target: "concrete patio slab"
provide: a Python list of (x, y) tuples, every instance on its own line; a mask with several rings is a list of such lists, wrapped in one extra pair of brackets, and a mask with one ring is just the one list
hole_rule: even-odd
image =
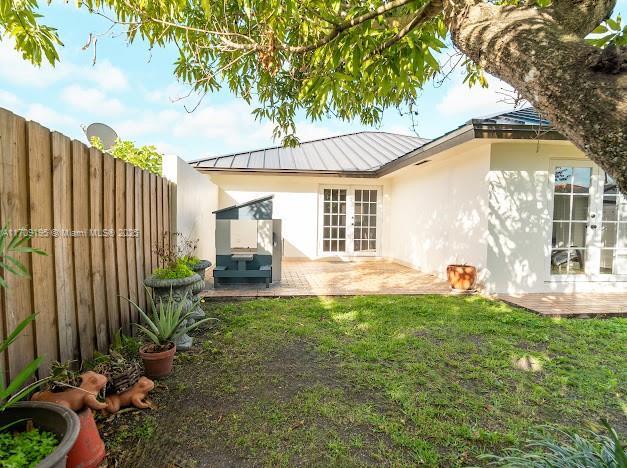
[(213, 287), (213, 280), (208, 271), (208, 289), (202, 294), (206, 297), (234, 298), (239, 297), (325, 296), (378, 295), (388, 294), (395, 295), (449, 294), (449, 288), (446, 281), (399, 264), (386, 261), (364, 261), (344, 262), (285, 260), (283, 264), (282, 279), (281, 284), (272, 285), (267, 289), (263, 284), (255, 285), (240, 285)]

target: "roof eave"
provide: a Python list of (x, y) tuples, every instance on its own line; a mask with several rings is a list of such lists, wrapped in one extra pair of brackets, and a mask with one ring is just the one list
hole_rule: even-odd
[(407, 166), (414, 164), (443, 151), (476, 139), (531, 139), (554, 140), (567, 140), (564, 136), (551, 127), (533, 125), (517, 125), (487, 124), (479, 120), (473, 119), (469, 123), (430, 142), (402, 157), (388, 163), (380, 168), (377, 172), (376, 177), (381, 177)]
[(201, 167), (195, 166), (195, 169), (204, 173), (223, 173), (240, 174), (245, 173), (249, 174), (270, 175), (308, 176), (331, 177), (358, 178), (373, 178), (377, 177), (377, 171), (373, 170), (363, 171), (333, 171), (311, 170), (277, 169), (269, 169), (259, 168), (255, 169), (245, 168), (229, 168)]

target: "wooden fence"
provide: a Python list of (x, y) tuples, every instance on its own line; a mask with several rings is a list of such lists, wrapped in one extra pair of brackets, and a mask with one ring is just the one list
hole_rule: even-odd
[(142, 280), (159, 264), (154, 248), (170, 242), (166, 233), (174, 231), (170, 208), (175, 198), (175, 185), (163, 178), (123, 162), (86, 145), (0, 108), (0, 225), (15, 229), (32, 229), (32, 246), (43, 249), (48, 255), (16, 255), (32, 272), (32, 279), (19, 278), (2, 273), (9, 283), (9, 289), (0, 289), (0, 331), (3, 337), (32, 312), (38, 313), (35, 321), (0, 359), (3, 372), (12, 376), (37, 355), (43, 358), (39, 376), (46, 375), (51, 362), (91, 358), (95, 350), (106, 352), (116, 332), (131, 333), (131, 323), (138, 318), (126, 297), (144, 307), (147, 302)]

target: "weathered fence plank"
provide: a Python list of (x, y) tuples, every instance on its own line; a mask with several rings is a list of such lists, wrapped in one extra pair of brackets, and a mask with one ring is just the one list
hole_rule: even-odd
[(92, 292), (94, 307), (94, 315), (96, 334), (96, 348), (102, 352), (107, 351), (109, 345), (107, 315), (107, 303), (105, 281), (104, 243), (103, 180), (103, 154), (95, 148), (90, 148), (89, 155), (90, 231), (91, 229), (90, 244), (91, 250)]
[(161, 235), (161, 231), (158, 230), (157, 217), (157, 181), (158, 177), (154, 174), (150, 174), (150, 211), (151, 233), (151, 242), (150, 246), (152, 258), (152, 269), (155, 270), (160, 266), (158, 257), (156, 252), (159, 244), (158, 239)]
[[(128, 166), (126, 172), (126, 205), (125, 209), (126, 219), (125, 237), (127, 253), (126, 257), (127, 261), (128, 285), (129, 292), (127, 298), (137, 305), (138, 299), (137, 290), (137, 275), (135, 239), (133, 236), (135, 227), (135, 205), (134, 201), (135, 197), (135, 168)], [(136, 323), (138, 314), (135, 307), (130, 307), (130, 323)]]
[(79, 331), (79, 343), (82, 359), (87, 359), (91, 357), (95, 349), (96, 337), (94, 319), (94, 310), (92, 292), (92, 274), (90, 262), (89, 211), (89, 165), (87, 148), (80, 141), (72, 140), (73, 181), (72, 185), (73, 201), (73, 228), (75, 232), (73, 239), (74, 266), (77, 306), (77, 315)]
[(56, 284), (57, 314), (60, 350), (59, 358), (64, 362), (79, 357), (78, 332), (76, 310), (73, 254), (71, 234), (72, 224), (72, 167), (70, 139), (61, 134), (53, 132), (52, 137), (53, 171), (53, 191), (52, 195), (53, 205), (53, 217), (55, 234), (54, 243), (54, 252)]
[(31, 246), (43, 250), (47, 256), (33, 255), (31, 259), (32, 263), (33, 309), (38, 314), (35, 322), (37, 354), (43, 359), (38, 376), (43, 377), (48, 376), (50, 364), (59, 359), (59, 338), (57, 326), (57, 307), (55, 295), (56, 285), (54, 254), (54, 243), (51, 231), (53, 225), (52, 184), (52, 163), (51, 136), (49, 130), (34, 122), (28, 122), (28, 156), (30, 199), (30, 224), (33, 231)]
[[(151, 205), (150, 200), (151, 196), (150, 187), (150, 173), (147, 171), (143, 171), (142, 176), (142, 195), (143, 217), (142, 243), (144, 259), (143, 265), (145, 278), (153, 271), (152, 260), (151, 237)], [(145, 296), (147, 303), (148, 301), (148, 290)]]
[(130, 334), (130, 306), (128, 302), (129, 292), (128, 279), (126, 241), (122, 234), (126, 226), (126, 166), (123, 161), (116, 159), (115, 164), (116, 187), (115, 191), (116, 195), (116, 214), (115, 218), (116, 240), (117, 267), (118, 283), (118, 292), (120, 304), (121, 328), (124, 333)]
[[(12, 229), (29, 228), (28, 183), (28, 164), (26, 134), (26, 123), (24, 119), (11, 113), (2, 111), (0, 115), (0, 165), (2, 181), (2, 193), (0, 193), (0, 209), (5, 213), (3, 217)], [(4, 276), (9, 287), (5, 291), (5, 330), (10, 333), (21, 322), (31, 314), (33, 309), (32, 298), (32, 283), (30, 278), (17, 277), (9, 274)], [(16, 374), (34, 358), (36, 347), (33, 324), (30, 324), (19, 337), (8, 351), (9, 363), (8, 369), (11, 375)], [(12, 256), (30, 270), (31, 266), (30, 255), (13, 253)]]
[(137, 235), (134, 239), (135, 243), (136, 261), (137, 296), (139, 306), (146, 311), (146, 299), (143, 282), (144, 278), (144, 252), (142, 243), (143, 235), (143, 171), (137, 167), (135, 169), (135, 194), (134, 199), (135, 221), (135, 227)]
[(107, 154), (103, 154), (103, 203), (104, 227), (107, 231), (104, 240), (105, 257), (104, 261), (105, 269), (105, 288), (107, 299), (107, 305), (109, 333), (109, 340), (112, 341), (117, 333), (120, 329), (121, 325), (120, 305), (118, 296), (117, 262), (117, 258), (115, 230), (116, 197), (115, 186), (115, 161), (113, 157)]

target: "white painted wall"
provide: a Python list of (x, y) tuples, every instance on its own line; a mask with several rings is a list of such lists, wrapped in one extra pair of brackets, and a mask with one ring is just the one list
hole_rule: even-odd
[(392, 259), (425, 272), (445, 277), (446, 266), (451, 263), (468, 263), (478, 267), (480, 281), (486, 272), (486, 245), (488, 230), (488, 187), (487, 180), (490, 156), (489, 143), (470, 142), (439, 155), (423, 165), (408, 167), (391, 174), (390, 209), (391, 233), (387, 253)]
[(321, 185), (331, 185), (382, 186), (384, 203), (381, 237), (383, 246), (388, 235), (389, 224), (385, 216), (385, 205), (388, 199), (387, 181), (380, 179), (296, 176), (236, 174), (215, 173), (205, 176), (219, 187), (219, 207), (223, 208), (263, 196), (274, 195), (273, 206), (273, 217), (283, 220), (282, 228), (285, 250), (284, 257), (308, 258), (313, 259), (318, 257), (318, 193)]
[(286, 257), (318, 258), (318, 194), (321, 185), (381, 186), (383, 194), (382, 221), (380, 225), (381, 256), (444, 278), (446, 265), (450, 263), (469, 263), (478, 267), (480, 286), (489, 293), (508, 293), (564, 291), (627, 291), (627, 282), (580, 278), (576, 281), (558, 282), (551, 278), (546, 269), (547, 247), (551, 232), (549, 167), (552, 159), (585, 159), (584, 155), (568, 142), (505, 141), (474, 140), (436, 155), (427, 164), (407, 167), (379, 179), (342, 178), (216, 173), (201, 176), (195, 172), (187, 179), (190, 185), (201, 184), (207, 190), (203, 196), (198, 194), (186, 201), (179, 200), (179, 209), (192, 210), (188, 217), (193, 218), (198, 206), (203, 206), (203, 221), (188, 222), (189, 225), (211, 226), (205, 238), (213, 245), (213, 218), (212, 211), (263, 196), (274, 194), (274, 217), (283, 219), (283, 232)]
[(573, 281), (554, 281), (547, 270), (547, 257), (551, 254), (548, 247), (552, 228), (550, 168), (552, 159), (573, 159), (586, 160), (586, 156), (568, 142), (532, 141), (517, 141), (513, 142), (496, 142), (491, 145), (491, 156), (489, 177), (490, 195), (489, 199), (490, 207), (488, 247), (487, 255), (489, 271), (486, 282), (487, 290), (512, 294), (526, 292), (594, 291), (598, 292), (627, 291), (627, 282), (580, 277)]
[(197, 251), (198, 257), (215, 262), (215, 216), (212, 212), (218, 209), (218, 187), (206, 177), (194, 169), (186, 162), (175, 156), (164, 156), (163, 173), (165, 177), (177, 184), (176, 197), (176, 221), (177, 231), (182, 233), (186, 237), (199, 239)]

